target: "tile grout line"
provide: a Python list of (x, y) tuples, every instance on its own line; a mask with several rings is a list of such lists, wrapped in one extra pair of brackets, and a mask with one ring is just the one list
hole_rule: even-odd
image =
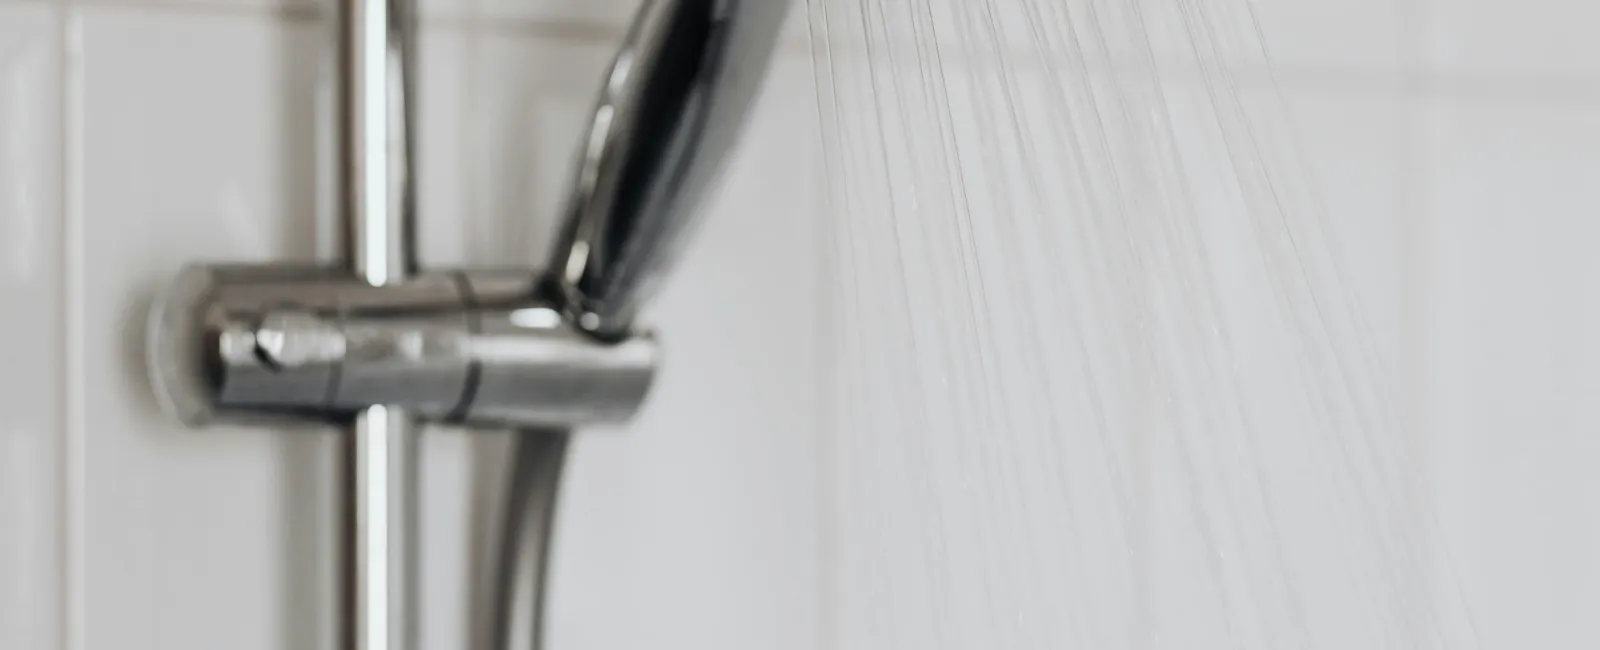
[[(1355, 66), (1325, 65), (1283, 66), (1272, 72), (1282, 87), (1293, 92), (1335, 92), (1359, 94), (1392, 94), (1398, 87), (1415, 96), (1472, 101), (1529, 101), (1543, 104), (1572, 105), (1600, 104), (1600, 77), (1567, 77), (1532, 74), (1497, 76), (1483, 76), (1423, 70), (1420, 62), (1401, 70), (1385, 70)], [(578, 43), (610, 43), (619, 39), (626, 29), (625, 24), (601, 21), (557, 20), (522, 17), (486, 18), (474, 11), (466, 14), (423, 14), (421, 28), (449, 30), (478, 34), (522, 35), (526, 37)], [(316, 21), (327, 13), (319, 6), (297, 2), (230, 4), (200, 0), (72, 0), (72, 6), (96, 8), (138, 8), (196, 14), (247, 16), (271, 15), (287, 21)], [(1265, 88), (1262, 70), (1242, 66), (1237, 69), (1241, 89)], [(781, 49), (783, 56), (805, 56), (805, 39), (788, 39)], [(1171, 80), (1183, 82), (1183, 76)]]
[(62, 543), (60, 608), (60, 639), (62, 650), (84, 650), (87, 646), (86, 506), (85, 347), (83, 168), (83, 49), (82, 28), (75, 0), (63, 0), (59, 8), (59, 73), (57, 79), (61, 119), (58, 136), (62, 219), (60, 277), (63, 285), (61, 311), (64, 327), (61, 353), (63, 358), (62, 389), (61, 527)]
[(270, 4), (202, 2), (183, 0), (60, 0), (68, 2), (76, 7), (106, 10), (145, 10), (184, 13), (194, 15), (273, 16), (286, 20), (296, 21), (315, 20), (326, 14), (325, 10), (318, 6), (300, 3)]

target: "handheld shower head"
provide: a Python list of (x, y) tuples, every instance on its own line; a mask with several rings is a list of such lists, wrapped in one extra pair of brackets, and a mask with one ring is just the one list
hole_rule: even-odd
[(562, 229), (548, 267), (553, 297), (581, 328), (603, 339), (625, 338), (634, 316), (685, 247), (700, 214), (700, 204), (736, 141), (772, 57), (790, 4), (789, 0), (645, 0), (607, 76), (580, 150), (580, 158)]

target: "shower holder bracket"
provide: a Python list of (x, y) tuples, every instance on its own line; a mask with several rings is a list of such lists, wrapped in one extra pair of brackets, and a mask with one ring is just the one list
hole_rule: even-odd
[(601, 340), (573, 325), (576, 321), (544, 296), (538, 273), (530, 269), (424, 272), (395, 285), (372, 286), (342, 268), (282, 265), (191, 265), (155, 303), (149, 329), (150, 366), (158, 398), (187, 424), (285, 422), (347, 419), (370, 405), (400, 407), (430, 421), (474, 426), (548, 429), (627, 421), (639, 407), (650, 387), (660, 355), (651, 333), (632, 334), (620, 341)]

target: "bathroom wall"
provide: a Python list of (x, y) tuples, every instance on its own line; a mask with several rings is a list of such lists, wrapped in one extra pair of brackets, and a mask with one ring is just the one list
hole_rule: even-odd
[[(866, 207), (839, 222), (830, 254), (848, 266), (837, 275), (839, 431), (825, 452), (833, 578), (823, 586), (831, 648), (1584, 648), (1600, 644), (1600, 424), (1595, 339), (1600, 264), (1600, 5), (1579, 0), (933, 0), (931, 3), (824, 1), (835, 36), (857, 35), (837, 74), (844, 138), (838, 158), (894, 161), (895, 174), (846, 182)], [(1397, 396), (1404, 424), (1369, 445), (1405, 466), (1387, 486), (1361, 477), (1365, 497), (1352, 506), (1305, 507), (1344, 488), (1325, 479), (1340, 455), (1306, 448), (1326, 421), (1283, 417), (1296, 403), (1254, 373), (1292, 352), (1238, 354), (1208, 361), (1202, 346), (1179, 342), (1140, 407), (1102, 397), (1122, 388), (1109, 373), (1079, 380), (1082, 364), (1121, 355), (1163, 355), (1150, 336), (1203, 339), (1210, 322), (1185, 309), (1194, 295), (1215, 291), (1226, 314), (1271, 314), (1274, 295), (1251, 274), (1270, 273), (1304, 293), (1295, 264), (1261, 264), (1244, 274), (1162, 275), (1180, 262), (1157, 254), (1145, 266), (1097, 267), (1091, 261), (1181, 236), (1154, 226), (1086, 252), (1081, 224), (1132, 219), (1095, 210), (1070, 210), (1061, 188), (1125, 199), (1120, 207), (1194, 201), (1218, 269), (1245, 265), (1260, 256), (1246, 231), (1223, 231), (1254, 210), (1272, 215), (1256, 238), (1273, 239), (1286, 223), (1316, 217), (1345, 285), (1320, 296), (1325, 314), (1347, 305), (1367, 321), (1390, 383), (1313, 387)], [(1146, 53), (1134, 47), (1102, 62), (1113, 72), (1094, 89), (1108, 121), (1131, 130), (1166, 119), (1195, 193), (1175, 197), (1177, 185), (1075, 186), (1070, 166), (1028, 170), (1062, 133), (1091, 120), (1092, 102), (1039, 104), (1045, 76), (1068, 78), (1066, 96), (1084, 96), (1070, 55), (1057, 68), (1031, 57), (1028, 7), (1068, 7), (1082, 41), (1147, 20), (1168, 106), (1126, 112), (1107, 96), (1118, 80), (1138, 90)], [(928, 5), (958, 41), (963, 21), (978, 22), (979, 39), (1001, 40), (1010, 65), (971, 74), (946, 52), (948, 92), (991, 112), (953, 110), (951, 136), (917, 111), (927, 50), (882, 48), (882, 41), (907, 35), (907, 15)], [(1292, 149), (1317, 189), (1314, 200), (1261, 207), (1240, 202), (1235, 178), (1258, 174), (1261, 150)], [(1329, 347), (1354, 364), (1360, 350), (1317, 330), (1244, 316), (1222, 335), (1236, 351), (1269, 350), (1275, 336)], [(1252, 427), (1162, 419), (1187, 401), (1227, 395), (1193, 376), (1243, 378)], [(911, 166), (948, 137), (959, 150), (970, 193), (946, 198), (938, 163)], [(1061, 304), (1079, 286), (1108, 286), (1110, 306), (1150, 304), (1155, 317), (1121, 319), (1114, 309), (1074, 309)], [(1337, 439), (1360, 446), (1359, 407), (1325, 411)], [(850, 57), (860, 31), (880, 39), (872, 74)], [(1093, 167), (1095, 127), (1058, 160)], [(960, 17), (959, 6), (994, 6), (1002, 36), (985, 33), (982, 15)], [(1217, 122), (1235, 101), (1250, 110), (1256, 130)], [(945, 225), (950, 202), (975, 204), (967, 227)], [(999, 99), (1002, 74), (1028, 98), (1014, 107)], [(1288, 157), (1264, 163), (1278, 178), (1294, 180)], [(1357, 471), (1378, 475), (1379, 455), (1361, 456)], [(1082, 407), (1090, 398), (1114, 405), (1100, 411)]]
[[(142, 370), (143, 313), (153, 293), (185, 262), (310, 260), (331, 252), (328, 201), (329, 2), (294, 0), (0, 0), (0, 648), (7, 650), (335, 648), (336, 433), (230, 428), (186, 432), (156, 411)], [(586, 432), (577, 444), (562, 507), (549, 641), (558, 648), (815, 648), (815, 454), (821, 413), (816, 394), (819, 184), (809, 68), (788, 46), (709, 226), (650, 318), (664, 334), (669, 360), (639, 422), (623, 430)], [(420, 59), (420, 196), (426, 265), (529, 264), (541, 258), (579, 128), (634, 2), (423, 0)], [(476, 543), (467, 531), (487, 518), (505, 436), (438, 429), (424, 436), (421, 648), (465, 648)]]
[[(184, 432), (154, 410), (138, 359), (144, 305), (162, 282), (187, 260), (305, 260), (327, 255), (327, 5), (312, 0), (0, 0), (0, 650), (333, 648), (334, 433), (230, 429)], [(1595, 437), (1600, 270), (1590, 251), (1600, 228), (1600, 41), (1591, 37), (1600, 6), (1577, 0), (1255, 0), (1272, 67), (1239, 66), (1241, 91), (1269, 96), (1276, 83), (1327, 207), (1332, 246), (1409, 387), (1418, 475), (1460, 589), (1431, 597), (1463, 604), (1476, 647), (1585, 648), (1599, 644), (1600, 566), (1593, 551), (1600, 532), (1600, 437)], [(669, 340), (669, 362), (650, 406), (634, 427), (583, 436), (570, 474), (556, 568), (552, 647), (564, 649), (1002, 647), (1052, 647), (1037, 618), (991, 609), (940, 620), (921, 598), (934, 591), (978, 599), (994, 588), (1014, 603), (1063, 593), (1012, 550), (1060, 531), (1029, 517), (1049, 510), (1053, 487), (1019, 480), (993, 465), (909, 481), (907, 447), (826, 435), (824, 305), (828, 305), (814, 108), (804, 42), (788, 46), (714, 220), (653, 316)], [(424, 0), (421, 154), (424, 248), (428, 264), (527, 262), (543, 243), (584, 108), (632, 3), (626, 0)], [(503, 438), (437, 430), (426, 437), (423, 648), (463, 648), (474, 543), (464, 532), (480, 518)], [(939, 527), (985, 522), (938, 519), (937, 506), (967, 500), (1011, 527), (986, 528), (992, 546), (940, 547)], [(994, 458), (1023, 459), (1024, 448), (993, 442)], [(926, 582), (955, 564), (966, 581)]]

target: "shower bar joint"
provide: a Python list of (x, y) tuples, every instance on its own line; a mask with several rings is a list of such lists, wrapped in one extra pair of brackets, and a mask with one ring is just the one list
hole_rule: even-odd
[(338, 268), (280, 266), (194, 265), (184, 270), (152, 312), (154, 379), (166, 408), (192, 427), (213, 423), (312, 420), (343, 421), (370, 406), (399, 407), (426, 421), (484, 427), (561, 428), (625, 422), (636, 412), (649, 390), (659, 355), (653, 335), (634, 334), (619, 342), (602, 341), (574, 326), (554, 302), (543, 298), (534, 270), (424, 272), (394, 284), (375, 287)]

